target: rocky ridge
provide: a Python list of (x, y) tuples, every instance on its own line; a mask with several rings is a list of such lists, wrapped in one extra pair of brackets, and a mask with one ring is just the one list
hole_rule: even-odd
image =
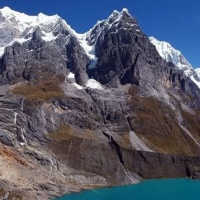
[(168, 43), (164, 41), (160, 41), (153, 37), (149, 37), (150, 42), (155, 45), (156, 48), (162, 58), (168, 62), (170, 62), (174, 64), (178, 69), (184, 71), (185, 75), (191, 79), (199, 88), (200, 86), (200, 81), (198, 73), (199, 69), (198, 68), (194, 69), (192, 66), (182, 54), (181, 52), (173, 47)]
[(200, 89), (183, 69), (178, 69), (174, 64), (163, 59), (155, 47), (139, 27), (138, 23), (125, 8), (121, 12), (115, 11), (105, 20), (100, 21), (90, 30), (83, 34), (78, 34), (62, 19), (58, 16), (47, 16), (41, 13), (37, 16), (27, 16), (21, 21), (23, 15), (6, 7), (0, 10), (0, 31), (4, 33), (0, 39), (2, 54), (0, 61), (0, 107), (2, 111), (0, 115), (0, 160), (1, 180), (0, 185), (1, 197), (12, 199), (49, 199), (71, 191), (76, 191), (82, 189), (135, 183), (144, 179), (170, 177), (186, 177), (199, 178), (199, 154), (200, 142), (199, 129), (200, 105), (199, 101)]

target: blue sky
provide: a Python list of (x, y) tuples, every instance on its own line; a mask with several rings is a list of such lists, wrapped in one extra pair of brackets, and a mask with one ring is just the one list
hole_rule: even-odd
[(121, 0), (33, 0), (0, 0), (0, 7), (8, 6), (12, 9), (32, 15), (36, 15), (40, 12), (50, 15), (51, 14), (57, 14), (64, 18), (70, 26), (78, 32), (84, 32), (91, 28), (95, 24), (97, 20), (101, 20), (106, 18), (111, 14), (113, 10), (122, 10), (125, 6), (133, 16), (138, 20), (140, 27), (146, 35), (155, 37), (160, 40), (164, 40), (172, 44), (175, 48), (179, 49), (188, 60), (194, 67), (200, 67), (200, 0)]

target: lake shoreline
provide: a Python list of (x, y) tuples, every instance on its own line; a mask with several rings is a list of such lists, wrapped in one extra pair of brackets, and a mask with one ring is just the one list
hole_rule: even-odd
[[(142, 180), (141, 182), (128, 185), (116, 186), (112, 186), (97, 188), (97, 187), (85, 189), (81, 189), (70, 191), (70, 193), (68, 193), (60, 197), (52, 199), (53, 200), (64, 200), (66, 197), (70, 200), (70, 197), (74, 196), (73, 197), (73, 198), (77, 196), (77, 200), (79, 195), (81, 196), (82, 195), (90, 193), (97, 193), (102, 191), (106, 191), (119, 190), (117, 189), (122, 190), (126, 188), (133, 188), (131, 187), (139, 188), (143, 186), (144, 185), (148, 185), (155, 182), (161, 184), (161, 187), (163, 182), (164, 184), (165, 185), (170, 186), (170, 184), (166, 182), (172, 182), (172, 185), (177, 182), (183, 182), (189, 184), (190, 184), (190, 181), (194, 183), (195, 185), (198, 181), (198, 185), (200, 188), (200, 179), (188, 178), (162, 178), (160, 179), (150, 179)], [(199, 198), (200, 196), (200, 191), (199, 193)]]

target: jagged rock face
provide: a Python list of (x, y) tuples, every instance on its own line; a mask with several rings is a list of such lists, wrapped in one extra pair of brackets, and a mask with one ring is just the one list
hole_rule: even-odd
[[(94, 41), (93, 37), (96, 37), (95, 53), (98, 60), (95, 68), (88, 69), (88, 73), (90, 77), (93, 77), (103, 84), (112, 87), (117, 87), (118, 84), (125, 84), (129, 83), (137, 85), (144, 89), (149, 90), (149, 87), (160, 91), (160, 85), (169, 87), (183, 90), (188, 93), (198, 95), (198, 88), (192, 84), (190, 80), (187, 80), (182, 73), (175, 70), (175, 66), (167, 64), (159, 55), (155, 47), (150, 43), (148, 38), (141, 31), (136, 20), (125, 11), (120, 14), (115, 14), (109, 18), (108, 22), (102, 22), (93, 29), (90, 34), (91, 41)], [(99, 34), (99, 28), (101, 31)]]
[(0, 28), (0, 34), (1, 32), (0, 36), (1, 34), (0, 39), (1, 47), (10, 42), (15, 38), (18, 36), (18, 31), (17, 29), (12, 27), (12, 26), (6, 19), (2, 14), (1, 12), (0, 15), (0, 21), (2, 25), (2, 23), (5, 24), (4, 26)]
[(76, 80), (79, 85), (81, 85), (85, 86), (86, 82), (88, 79), (88, 77), (86, 73), (85, 74), (86, 68), (90, 61), (88, 57), (83, 50), (75, 37), (71, 36), (67, 45), (66, 46), (66, 55), (68, 59), (67, 62), (67, 68), (72, 72), (75, 74)]
[(176, 66), (181, 70), (184, 70), (186, 74), (186, 75), (190, 75), (190, 70), (194, 70), (193, 69), (191, 65), (182, 54), (179, 50), (174, 49), (170, 44), (164, 41), (160, 41), (153, 37), (149, 37), (150, 42), (155, 45), (156, 48), (159, 53), (163, 59), (174, 64)]
[[(6, 47), (5, 50), (4, 57), (3, 55), (2, 62), (4, 67), (2, 71), (2, 75), (5, 70), (6, 72), (6, 74), (4, 74), (5, 79), (9, 80), (7, 81), (12, 81), (16, 78), (14, 77), (22, 77), (23, 70), (25, 67), (25, 61), (27, 57), (27, 53), (23, 47), (19, 44), (14, 44), (16, 45)], [(3, 82), (5, 81), (3, 80), (2, 80)]]
[[(191, 65), (187, 60), (182, 54), (180, 51), (174, 48), (168, 43), (164, 41), (160, 41), (153, 37), (149, 37), (150, 42), (155, 45), (156, 48), (161, 57), (168, 62), (170, 62), (174, 64), (179, 70), (183, 71), (186, 77), (189, 77), (190, 80), (187, 81), (191, 82), (192, 81), (199, 89), (200, 87), (200, 80), (198, 76), (198, 69), (193, 69)], [(194, 91), (192, 87), (192, 93), (196, 93), (195, 90)], [(189, 88), (187, 85), (186, 88)]]
[[(143, 179), (169, 177), (190, 177), (199, 178), (200, 126), (199, 98), (200, 90), (190, 77), (185, 76), (184, 71), (178, 70), (174, 65), (162, 59), (155, 47), (141, 31), (136, 20), (124, 9), (120, 12), (114, 11), (108, 19), (97, 23), (90, 31), (84, 34), (78, 34), (70, 28), (64, 20), (57, 16), (48, 17), (42, 14), (32, 18), (27, 16), (24, 24), (20, 20), (22, 15), (6, 8), (2, 12), (0, 23), (9, 24), (14, 31), (16, 26), (11, 23), (13, 20), (20, 25), (20, 37), (8, 45), (8, 38), (2, 38), (2, 46), (4, 52), (0, 61), (0, 111), (0, 143), (0, 172), (1, 176), (0, 189), (4, 198), (9, 195), (13, 199), (18, 195), (30, 199), (48, 199), (70, 191), (103, 186), (110, 186), (134, 183)], [(15, 188), (20, 188), (19, 192), (15, 194)]]
[[(6, 7), (0, 11), (2, 18), (1, 22), (2, 30), (4, 30), (7, 37), (11, 33), (17, 29), (16, 34), (13, 33), (7, 40), (3, 35), (1, 43), (1, 52), (4, 51), (1, 62), (3, 62), (1, 69), (1, 76), (2, 74), (1, 83), (13, 82), (14, 78), (16, 83), (18, 78), (23, 78), (26, 80), (37, 80), (41, 77), (38, 74), (45, 72), (58, 73), (56, 72), (63, 73), (68, 68), (74, 73), (77, 81), (80, 85), (85, 85), (88, 78), (84, 72), (90, 61), (84, 50), (83, 50), (74, 34), (76, 34), (66, 23), (66, 22), (56, 15), (54, 16), (47, 16), (41, 13), (37, 16), (30, 16), (10, 10), (10, 9)], [(11, 46), (6, 47), (11, 41)], [(10, 29), (5, 28), (9, 24)]]
[(1, 68), (2, 73), (1, 82), (4, 83), (10, 82), (11, 83), (25, 79), (30, 81), (31, 80), (35, 81), (37, 80), (46, 73), (50, 73), (55, 74), (61, 73), (66, 70), (66, 64), (64, 60), (60, 54), (60, 50), (57, 46), (50, 44), (43, 43), (37, 35), (28, 45), (30, 50), (29, 51), (22, 45), (17, 43), (12, 46), (5, 47), (5, 52), (2, 58), (2, 70)]

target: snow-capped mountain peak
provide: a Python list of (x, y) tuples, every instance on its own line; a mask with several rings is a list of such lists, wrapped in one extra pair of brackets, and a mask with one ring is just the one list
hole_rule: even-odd
[(1, 31), (0, 40), (0, 56), (2, 56), (4, 52), (4, 48), (9, 45), (11, 45), (15, 42), (23, 43), (26, 41), (31, 39), (33, 33), (36, 29), (39, 26), (42, 32), (42, 39), (46, 41), (51, 41), (56, 39), (56, 35), (54, 35), (55, 30), (61, 28), (62, 27), (66, 30), (73, 35), (77, 35), (77, 34), (66, 22), (66, 21), (56, 14), (51, 16), (41, 13), (35, 16), (30, 16), (26, 14), (18, 12), (13, 10), (8, 7), (3, 7), (5, 8), (0, 9), (0, 33)]
[(193, 70), (196, 72), (196, 73), (199, 79), (200, 79), (200, 68), (197, 68)]
[(185, 75), (188, 77), (200, 88), (200, 70), (199, 68), (195, 69), (193, 69), (192, 65), (188, 62), (186, 58), (183, 56), (181, 52), (173, 47), (169, 43), (164, 41), (160, 41), (153, 37), (149, 37), (150, 42), (155, 46), (158, 52), (162, 58), (168, 62), (172, 62), (178, 69), (184, 71)]
[(113, 16), (122, 15), (125, 13), (129, 15), (130, 15), (130, 14), (127, 8), (123, 8), (121, 11), (115, 10), (114, 10), (110, 16), (109, 17), (109, 18)]
[(19, 32), (23, 32), (26, 28), (32, 26), (47, 25), (55, 23), (61, 18), (57, 15), (48, 16), (42, 13), (40, 13), (36, 16), (30, 16), (23, 13), (22, 13), (12, 10), (8, 7), (3, 7), (5, 8), (0, 9), (0, 13), (1, 12), (3, 17), (10, 23), (14, 26), (17, 26), (17, 28)]
[(129, 14), (129, 12), (127, 8), (123, 8), (122, 11), (123, 12), (125, 12)]
[(55, 23), (60, 19), (61, 19), (57, 14), (50, 16), (46, 15), (42, 13), (39, 13), (37, 17), (37, 21), (41, 24), (43, 23), (46, 24), (50, 24)]
[[(129, 13), (128, 9), (124, 8), (120, 11), (114, 10), (110, 16), (106, 19), (99, 21), (94, 25), (92, 29), (91, 29), (87, 32), (81, 35), (80, 45), (86, 50), (87, 54), (92, 60), (91, 64), (89, 67), (90, 69), (95, 68), (96, 63), (98, 59), (95, 54), (95, 48), (97, 41), (99, 38), (103, 39), (105, 34), (109, 29), (113, 28), (113, 31), (116, 32), (120, 29), (118, 25), (124, 20), (127, 28), (125, 29), (132, 29), (136, 24), (136, 22), (132, 17)], [(123, 19), (126, 18), (125, 20)]]
[(186, 76), (189, 76), (191, 74), (191, 70), (193, 70), (193, 68), (189, 62), (187, 60), (182, 54), (180, 51), (172, 47), (169, 43), (164, 41), (160, 41), (153, 37), (149, 37), (150, 42), (155, 46), (158, 52), (162, 58), (168, 62), (171, 62), (177, 67), (181, 70), (184, 70)]
[(112, 24), (121, 20), (122, 20), (123, 16), (126, 16), (131, 17), (131, 15), (130, 15), (128, 10), (127, 8), (123, 8), (122, 11), (120, 11), (114, 10), (110, 16), (109, 16), (107, 20), (105, 20), (108, 24), (112, 25)]
[(20, 15), (23, 16), (21, 15), (25, 15), (28, 16), (26, 14), (18, 12), (19, 11), (15, 11), (6, 6), (1, 9), (0, 10), (0, 11), (4, 17), (11, 18), (14, 16)]

